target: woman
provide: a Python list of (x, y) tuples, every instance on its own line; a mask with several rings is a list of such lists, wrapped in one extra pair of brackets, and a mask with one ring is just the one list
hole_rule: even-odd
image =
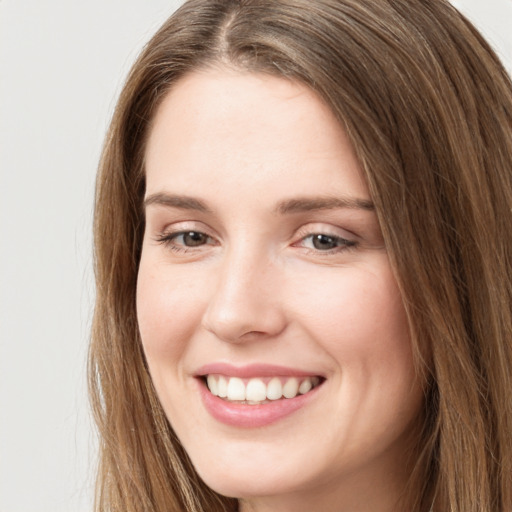
[(512, 221), (512, 87), (500, 63), (476, 30), (445, 1), (387, 0), (382, 2), (343, 0), (192, 0), (179, 9), (152, 39), (133, 68), (116, 109), (99, 171), (95, 223), (97, 298), (90, 362), (92, 400), (102, 439), (96, 509), (132, 511), (403, 511), (504, 512), (512, 509), (511, 295)]

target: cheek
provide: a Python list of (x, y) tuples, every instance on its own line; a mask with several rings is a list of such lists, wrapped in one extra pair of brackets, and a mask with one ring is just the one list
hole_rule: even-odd
[(316, 275), (315, 286), (306, 286), (294, 301), (297, 309), (302, 311), (301, 315), (308, 330), (329, 353), (337, 359), (341, 357), (346, 360), (354, 360), (361, 357), (372, 358), (396, 354), (396, 350), (410, 352), (409, 331), (406, 315), (398, 288), (390, 270), (385, 269), (378, 272), (371, 272), (365, 269), (340, 269), (339, 273), (322, 276)]
[(317, 279), (317, 287), (312, 287), (294, 304), (303, 311), (304, 325), (313, 339), (330, 356), (334, 370), (331, 377), (332, 400), (336, 405), (331, 412), (333, 438), (329, 439), (333, 446), (341, 445), (349, 452), (359, 453), (362, 447), (370, 451), (381, 450), (399, 436), (418, 415), (423, 398), (421, 387), (415, 373), (407, 319), (399, 291), (391, 271), (371, 272), (361, 269), (344, 272), (340, 269), (339, 280)]
[(139, 270), (137, 286), (137, 317), (144, 350), (151, 366), (151, 360), (170, 361), (174, 360), (186, 349), (186, 342), (192, 337), (200, 322), (202, 307), (201, 302), (200, 287), (198, 283), (164, 271), (152, 272), (150, 268), (158, 268), (158, 265), (151, 265), (142, 258)]
[[(338, 401), (349, 407), (353, 418), (358, 417), (362, 423), (353, 422), (362, 428), (367, 418), (380, 415), (392, 424), (397, 411), (408, 416), (418, 400), (418, 383), (416, 378), (407, 319), (399, 291), (390, 269), (384, 265), (377, 271), (369, 271), (365, 268), (340, 269), (336, 279), (322, 279), (317, 275), (317, 286), (308, 288), (308, 292), (295, 302), (296, 306), (302, 311), (303, 325), (312, 339), (329, 355), (335, 369), (333, 376)], [(340, 421), (344, 421), (342, 412)]]

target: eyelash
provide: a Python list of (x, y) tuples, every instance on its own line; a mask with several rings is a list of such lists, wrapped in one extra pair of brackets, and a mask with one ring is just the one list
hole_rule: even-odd
[[(330, 234), (326, 232), (317, 232), (313, 233), (310, 233), (300, 238), (299, 244), (310, 252), (312, 253), (326, 255), (337, 254), (354, 248), (357, 246), (357, 242), (353, 240), (349, 240), (337, 235)], [(314, 246), (315, 236), (317, 241), (322, 237), (324, 237), (336, 245), (328, 250), (323, 250), (316, 248), (308, 248), (303, 245), (306, 240), (310, 239)]]
[[(320, 232), (309, 232), (301, 237), (299, 241), (292, 245), (296, 247), (302, 247), (308, 251), (308, 254), (317, 254), (326, 255), (337, 254), (357, 247), (358, 243), (356, 241), (346, 239), (340, 236), (318, 231)], [(177, 253), (186, 253), (194, 250), (195, 248), (203, 246), (214, 240), (204, 232), (193, 230), (184, 230), (182, 231), (163, 233), (156, 237), (156, 241), (160, 243)], [(313, 247), (305, 247), (304, 244), (309, 238), (314, 246), (316, 236), (318, 241), (320, 237), (324, 237), (336, 246), (323, 250)], [(176, 239), (187, 235), (191, 235), (203, 237), (204, 243), (188, 246), (184, 244), (176, 244)]]
[(188, 252), (195, 249), (195, 247), (200, 247), (206, 244), (200, 244), (196, 246), (189, 246), (182, 244), (178, 246), (175, 242), (178, 237), (188, 235), (199, 235), (204, 237), (206, 241), (214, 239), (201, 231), (193, 230), (184, 230), (182, 231), (173, 232), (167, 233), (163, 233), (156, 237), (156, 241), (162, 244), (170, 249), (175, 252)]

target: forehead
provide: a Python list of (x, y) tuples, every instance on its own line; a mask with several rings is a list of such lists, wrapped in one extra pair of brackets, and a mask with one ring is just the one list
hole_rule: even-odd
[(209, 69), (188, 74), (175, 85), (160, 105), (152, 125), (146, 152), (146, 166), (148, 189), (172, 183), (172, 187), (188, 186), (192, 183), (215, 187), (222, 183), (244, 181), (247, 186), (257, 186), (263, 179), (272, 182), (286, 180), (293, 189), (293, 184), (317, 184), (322, 180), (326, 184), (348, 172), (358, 184), (358, 194), (366, 192), (359, 165), (350, 142), (341, 125), (330, 110), (313, 91), (301, 84), (274, 76), (224, 69)]

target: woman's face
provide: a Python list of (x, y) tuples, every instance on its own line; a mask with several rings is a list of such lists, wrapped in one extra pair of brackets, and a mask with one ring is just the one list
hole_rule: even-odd
[(309, 88), (280, 78), (220, 69), (191, 73), (175, 85), (157, 112), (147, 145), (146, 228), (138, 278), (137, 305), (141, 336), (151, 376), (168, 419), (205, 483), (222, 494), (243, 498), (257, 510), (289, 510), (308, 510), (308, 499), (329, 511), (328, 503), (376, 504), (366, 510), (381, 510), (384, 497), (401, 490), (410, 433), (422, 400), (413, 365), (408, 327), (402, 301), (390, 265), (373, 205), (350, 142), (331, 112)]

